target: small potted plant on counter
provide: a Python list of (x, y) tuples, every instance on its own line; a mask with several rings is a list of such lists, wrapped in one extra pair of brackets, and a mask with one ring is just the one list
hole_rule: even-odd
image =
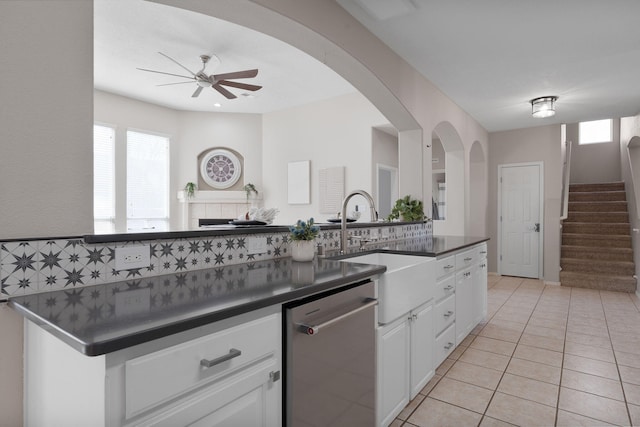
[(412, 197), (408, 195), (397, 200), (390, 214), (387, 219), (391, 221), (400, 219), (400, 220), (408, 222), (415, 221), (419, 221), (423, 220), (425, 216), (422, 201), (410, 198)]
[(315, 245), (314, 240), (321, 229), (313, 223), (315, 219), (311, 218), (307, 221), (298, 220), (296, 224), (290, 227), (291, 251), (292, 259), (295, 261), (312, 261), (315, 255)]

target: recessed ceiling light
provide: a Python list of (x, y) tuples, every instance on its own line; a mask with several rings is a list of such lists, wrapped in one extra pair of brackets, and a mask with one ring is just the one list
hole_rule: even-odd
[(214, 103), (214, 107), (218, 107), (217, 108), (221, 107), (221, 104), (219, 103)]

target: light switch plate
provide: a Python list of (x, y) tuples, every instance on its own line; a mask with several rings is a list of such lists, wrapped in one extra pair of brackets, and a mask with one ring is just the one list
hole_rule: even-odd
[(150, 245), (140, 245), (136, 246), (115, 247), (115, 269), (119, 271), (126, 270), (145, 268), (150, 266)]
[(267, 253), (267, 241), (266, 237), (249, 237), (248, 242), (248, 255), (256, 254)]

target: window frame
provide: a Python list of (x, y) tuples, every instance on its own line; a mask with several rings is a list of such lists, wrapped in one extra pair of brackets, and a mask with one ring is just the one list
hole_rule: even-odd
[[(614, 131), (613, 118), (607, 119), (602, 119), (587, 121), (582, 121), (578, 123), (578, 145), (587, 145), (607, 143), (613, 142), (614, 136)], [(607, 140), (603, 140), (583, 141), (582, 132), (583, 132), (582, 127), (583, 123), (593, 123), (595, 122), (608, 122), (609, 130), (609, 135)]]

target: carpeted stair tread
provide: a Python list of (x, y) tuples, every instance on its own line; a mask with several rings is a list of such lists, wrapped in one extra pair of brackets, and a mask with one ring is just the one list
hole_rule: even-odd
[(564, 221), (569, 222), (598, 223), (629, 223), (629, 217), (627, 212), (581, 212), (569, 211), (568, 218)]
[(635, 292), (636, 288), (636, 279), (631, 276), (617, 276), (608, 274), (604, 275), (599, 275), (591, 273), (581, 273), (561, 271), (560, 274), (560, 281), (562, 286), (578, 287), (583, 288), (606, 290), (624, 292)]
[(603, 235), (591, 234), (569, 233), (563, 232), (562, 237), (562, 244), (569, 246), (589, 246), (601, 248), (631, 248), (631, 235)]
[(574, 234), (597, 234), (620, 235), (630, 235), (630, 225), (628, 222), (622, 223), (605, 223), (601, 224), (597, 223), (567, 222), (563, 223), (563, 232)]
[(620, 261), (633, 262), (633, 249), (629, 247), (608, 247), (604, 248), (600, 246), (566, 245), (562, 245), (561, 250), (562, 256), (566, 258), (593, 260), (599, 260)]
[(627, 201), (603, 201), (596, 203), (588, 201), (575, 201), (568, 203), (568, 209), (569, 213), (574, 212), (627, 212)]
[(620, 181), (621, 182), (599, 183), (593, 183), (585, 184), (587, 183), (570, 184), (569, 189), (570, 192), (588, 192), (611, 191), (624, 191), (625, 187), (624, 182)]
[(593, 202), (606, 201), (626, 201), (626, 191), (608, 191), (604, 192), (569, 192), (569, 202), (580, 201), (589, 201)]
[(623, 261), (602, 260), (590, 259), (584, 259), (566, 258), (562, 257), (560, 263), (562, 271), (573, 272), (605, 274), (609, 274), (621, 276), (633, 276), (635, 273), (635, 266), (633, 262)]

